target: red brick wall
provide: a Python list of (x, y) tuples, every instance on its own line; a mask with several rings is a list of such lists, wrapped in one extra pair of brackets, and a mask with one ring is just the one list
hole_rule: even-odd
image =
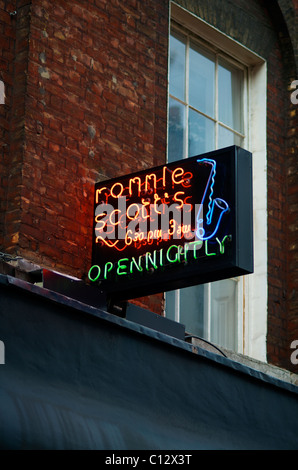
[(6, 236), (4, 242), (4, 250), (18, 253), (37, 263), (82, 277), (89, 271), (91, 254), (93, 187), (95, 181), (135, 171), (163, 163), (166, 157), (168, 4), (164, 1), (129, 0), (122, 2), (115, 0), (58, 2), (33, 0), (30, 11), (26, 6), (27, 16), (22, 18), (20, 8), (15, 19), (17, 26), (21, 23), (27, 27), (31, 15), (29, 44), (24, 34), (19, 40), (24, 49), (22, 57), (28, 65), (27, 80), (24, 84), (24, 65), (20, 59), (14, 60), (21, 80), (14, 84), (17, 119), (13, 131), (18, 134), (11, 149), (14, 161), (9, 170), (11, 183), (6, 211)]
[(286, 280), (287, 260), (286, 254), (287, 246), (286, 190), (286, 173), (285, 156), (286, 102), (286, 86), (283, 82), (282, 71), (282, 59), (280, 50), (277, 46), (273, 49), (268, 61), (267, 112), (267, 178), (268, 190), (267, 194), (268, 212), (268, 318), (267, 351), (270, 361), (276, 363), (278, 358), (285, 357), (287, 342)]
[[(4, 224), (5, 216), (8, 222), (10, 215), (6, 211), (7, 192), (9, 184), (8, 174), (8, 169), (10, 162), (10, 135), (12, 111), (12, 101), (14, 78), (14, 60), (16, 33), (16, 24), (14, 16), (12, 16), (8, 13), (15, 11), (16, 6), (14, 1), (10, 2), (0, 1), (0, 79), (3, 81), (5, 90), (5, 103), (0, 105), (0, 240), (3, 240), (4, 234)], [(0, 246), (1, 251), (3, 243)]]
[(294, 60), (294, 55), (297, 51), (297, 43), (294, 37), (290, 38), (289, 33), (294, 15), (293, 9), (283, 7), (285, 2), (280, 1), (285, 20), (281, 22), (281, 12), (277, 7), (271, 9), (271, 17), (278, 39), (272, 48), (268, 61), (268, 118), (267, 134), (268, 156), (268, 304), (268, 320), (267, 353), (268, 361), (276, 365), (298, 372), (297, 365), (291, 363), (291, 351), (290, 347), (292, 340), (298, 339), (298, 284), (297, 257), (298, 247), (297, 243), (298, 231), (297, 219), (298, 189), (297, 138), (297, 112), (291, 101), (290, 83), (297, 78), (297, 64)]
[[(288, 274), (287, 278), (288, 320), (289, 342), (290, 346), (292, 342), (298, 340), (298, 221), (298, 138), (297, 134), (298, 128), (298, 104), (293, 103), (288, 100), (287, 121), (287, 198), (288, 205), (287, 208), (287, 220), (289, 225), (288, 244)], [(297, 32), (298, 10), (298, 0), (293, 1), (295, 8), (295, 14), (291, 15), (288, 11), (289, 21), (292, 25), (291, 29), (295, 34), (295, 45), (294, 52), (296, 59), (296, 67), (291, 67), (288, 73), (288, 96), (292, 94), (293, 89), (289, 90), (289, 86), (293, 80), (298, 80), (298, 49)], [(298, 369), (297, 365), (289, 365), (288, 360), (284, 365), (298, 374)], [(290, 48), (286, 48), (289, 54)]]
[[(287, 93), (287, 116), (286, 137), (287, 179), (287, 217), (288, 231), (287, 244), (288, 248), (287, 253), (287, 298), (289, 346), (294, 341), (298, 340), (298, 138), (297, 134), (298, 128), (298, 103), (292, 103), (291, 96), (293, 92), (290, 85), (293, 81), (298, 79), (298, 49), (297, 32), (298, 10), (298, 1), (294, 0), (295, 14), (292, 16), (288, 10), (287, 14), (289, 23), (292, 22), (290, 31), (295, 33), (294, 52), (296, 59), (295, 66), (292, 65), (290, 48), (285, 40), (285, 57), (287, 73), (287, 82), (288, 86)], [(298, 373), (298, 366), (289, 363), (287, 350), (286, 361), (282, 362), (284, 367)]]
[[(298, 127), (298, 104), (290, 104), (288, 112), (287, 141), (287, 200), (288, 204), (287, 209), (287, 222), (289, 225), (289, 229), (287, 242), (288, 248), (287, 252), (288, 258), (287, 293), (288, 321), (289, 341), (289, 346), (294, 341), (298, 340), (298, 139), (297, 135)], [(298, 369), (297, 365), (293, 366), (288, 363), (284, 364), (286, 368), (290, 368), (298, 374)], [(298, 71), (293, 79), (298, 80)], [(294, 89), (288, 90), (290, 96)], [(298, 4), (296, 5), (297, 16), (298, 18)], [(289, 84), (293, 81), (291, 77)]]

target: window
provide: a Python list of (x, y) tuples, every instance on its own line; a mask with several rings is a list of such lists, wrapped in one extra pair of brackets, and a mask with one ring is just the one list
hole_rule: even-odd
[[(266, 145), (266, 134), (264, 127), (266, 112), (266, 86), (264, 61), (213, 28), (172, 3), (172, 12), (173, 18), (170, 36), (169, 67), (168, 151), (168, 162), (193, 156), (234, 144), (260, 153), (257, 165), (265, 165), (266, 157), (263, 146)], [(232, 350), (248, 354), (261, 360), (265, 359), (267, 301), (266, 296), (267, 257), (263, 255), (254, 280), (242, 278), (230, 279), (168, 292), (166, 296), (166, 316), (184, 324), (188, 333), (204, 338), (214, 343)], [(255, 233), (261, 234), (262, 239), (257, 239), (255, 254), (263, 249), (266, 242), (266, 223), (258, 217)], [(254, 198), (261, 194), (266, 182), (264, 171), (254, 190)], [(264, 296), (263, 303), (257, 307), (258, 313), (253, 311), (259, 299), (257, 284), (261, 280)], [(255, 139), (252, 133), (260, 125), (259, 138)], [(267, 207), (262, 207), (261, 213), (265, 215)], [(255, 113), (258, 106), (260, 113), (257, 118)], [(260, 91), (265, 92), (260, 102)], [(195, 33), (200, 30), (200, 37)], [(224, 44), (224, 51), (219, 45)]]
[(244, 108), (246, 83), (245, 79), (246, 73), (245, 69), (224, 55), (202, 45), (189, 34), (183, 34), (172, 28), (170, 39), (170, 70), (169, 93), (169, 137), (168, 160), (171, 161), (192, 156), (231, 145), (243, 145), (245, 137), (244, 130)]

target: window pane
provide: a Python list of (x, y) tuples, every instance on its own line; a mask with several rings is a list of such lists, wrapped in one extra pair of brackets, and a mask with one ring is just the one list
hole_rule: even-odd
[(214, 118), (214, 97), (215, 69), (214, 56), (198, 48), (195, 44), (191, 43), (189, 54), (189, 104), (202, 112)]
[(185, 52), (186, 46), (184, 37), (173, 32), (170, 37), (170, 94), (178, 98), (183, 101), (185, 101)]
[(223, 148), (228, 146), (235, 145), (241, 146), (242, 144), (243, 139), (239, 136), (231, 131), (219, 125), (218, 130), (218, 146), (219, 148)]
[(189, 148), (188, 156), (190, 157), (204, 153), (215, 149), (214, 134), (215, 125), (213, 121), (201, 115), (190, 108), (189, 113), (189, 136), (188, 140)]
[(175, 305), (176, 291), (170, 291), (166, 293), (166, 317), (170, 319), (175, 321)]
[(180, 290), (180, 322), (186, 326), (186, 332), (203, 337), (204, 331), (204, 286), (202, 285), (195, 286), (186, 288)]
[(178, 160), (184, 157), (185, 128), (185, 106), (173, 99), (169, 99), (169, 133), (168, 140), (169, 138), (168, 151), (168, 161), (170, 162)]
[(211, 283), (211, 341), (228, 349), (234, 350), (236, 348), (237, 326), (236, 316), (237, 308), (237, 282), (233, 280), (228, 279)]
[(218, 104), (219, 120), (225, 124), (239, 132), (243, 132), (242, 96), (243, 92), (243, 71), (235, 68), (222, 60), (219, 60), (218, 73)]

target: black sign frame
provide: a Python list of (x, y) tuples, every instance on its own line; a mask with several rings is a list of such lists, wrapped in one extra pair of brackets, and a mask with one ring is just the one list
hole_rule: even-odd
[[(253, 255), (253, 214), (252, 191), (252, 153), (237, 146), (232, 146), (193, 157), (95, 184), (92, 263), (88, 276), (92, 284), (97, 283), (107, 294), (123, 301), (157, 293), (252, 273), (254, 268)], [(178, 240), (168, 240), (148, 238), (140, 248), (140, 240), (131, 242), (128, 248), (121, 240), (98, 240), (98, 234), (103, 232), (100, 223), (104, 218), (98, 208), (101, 203), (120, 201), (119, 195), (132, 210), (138, 202), (143, 206), (144, 198), (151, 188), (151, 196), (147, 199), (153, 209), (155, 200), (165, 201), (164, 193), (176, 200), (174, 204), (180, 204), (184, 196), (183, 207), (189, 202), (195, 203), (204, 210), (202, 220), (198, 210), (195, 214), (197, 226), (195, 241), (188, 241), (184, 236)], [(134, 221), (133, 212), (127, 212), (130, 223)], [(118, 208), (113, 214), (114, 220), (121, 212)], [(174, 185), (177, 192), (169, 194)], [(204, 221), (199, 229), (198, 220)], [(208, 214), (210, 226), (207, 226)], [(168, 186), (167, 177), (172, 187)], [(117, 227), (120, 231), (120, 220)], [(143, 195), (139, 192), (143, 188)]]

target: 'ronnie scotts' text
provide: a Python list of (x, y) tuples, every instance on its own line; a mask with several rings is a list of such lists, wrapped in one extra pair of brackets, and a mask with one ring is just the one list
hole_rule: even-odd
[[(122, 252), (133, 243), (137, 249), (151, 243), (153, 238), (158, 243), (165, 240), (178, 239), (187, 241), (199, 239), (204, 240), (214, 237), (224, 213), (230, 210), (227, 202), (219, 198), (213, 199), (213, 189), (216, 172), (216, 161), (208, 159), (197, 160), (197, 165), (201, 165), (206, 169), (201, 184), (201, 194), (196, 194), (198, 199), (193, 200), (193, 186), (198, 186), (197, 182), (191, 181), (194, 177), (193, 173), (180, 167), (170, 170), (166, 165), (157, 173), (152, 173), (141, 176), (132, 176), (124, 182), (117, 181), (112, 184), (96, 189), (95, 226), (95, 242)], [(208, 190), (209, 192), (208, 210), (206, 216), (206, 221), (208, 226), (208, 234), (203, 226), (203, 204)], [(218, 219), (215, 229), (212, 224), (213, 219)]]

